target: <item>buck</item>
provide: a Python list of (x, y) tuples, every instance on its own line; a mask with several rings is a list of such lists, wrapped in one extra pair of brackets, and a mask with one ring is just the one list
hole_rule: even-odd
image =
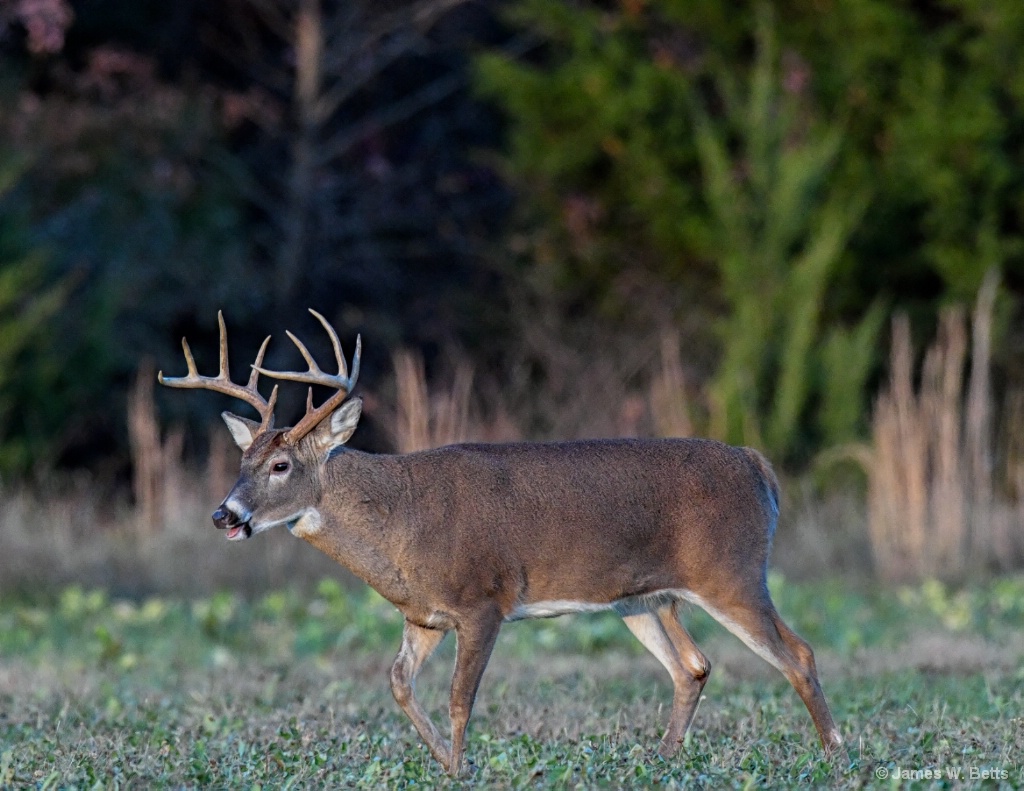
[[(453, 776), (463, 771), (466, 729), (478, 687), (503, 622), (611, 609), (668, 671), (674, 686), (673, 704), (659, 753), (668, 758), (679, 749), (710, 673), (710, 663), (678, 620), (680, 604), (697, 604), (787, 678), (808, 709), (827, 756), (842, 752), (842, 739), (823, 696), (811, 647), (781, 620), (766, 588), (766, 568), (779, 510), (779, 484), (767, 460), (757, 451), (702, 439), (613, 439), (549, 443), (461, 444), (402, 455), (369, 454), (345, 448), (361, 416), (361, 399), (349, 397), (358, 377), (361, 344), (358, 337), (350, 375), (337, 334), (324, 317), (312, 310), (331, 338), (339, 373), (324, 373), (297, 336), (287, 333), (308, 365), (308, 371), (275, 372), (261, 367), (270, 337), (263, 342), (245, 387), (229, 380), (227, 334), (220, 314), (220, 359), (217, 377), (199, 376), (186, 339), (182, 340), (188, 375), (157, 380), (171, 387), (206, 389), (234, 396), (257, 410), (259, 422), (224, 412), (223, 417), (242, 454), (240, 477), (212, 518), (233, 542), (282, 525), (354, 573), (394, 605), (405, 616), (402, 645), (390, 673), (391, 692), (438, 762)], [(457, 644), (449, 707), (451, 735), (447, 741), (415, 698), (415, 684), (421, 667), (448, 632), (455, 631)], [(267, 400), (257, 390), (258, 375), (328, 387), (336, 391), (317, 407), (310, 386), (305, 416), (292, 428), (274, 429), (277, 384)]]

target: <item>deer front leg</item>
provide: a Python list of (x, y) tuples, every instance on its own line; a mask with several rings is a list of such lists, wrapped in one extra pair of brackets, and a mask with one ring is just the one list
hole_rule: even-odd
[(463, 771), (466, 730), (481, 678), (490, 656), (502, 622), (501, 614), (496, 611), (488, 611), (460, 623), (456, 628), (457, 643), (455, 667), (452, 682), (449, 709), (451, 724), (451, 757), (446, 769), (450, 775), (457, 776)]
[(436, 760), (447, 769), (451, 762), (451, 749), (415, 697), (415, 683), (419, 670), (446, 634), (446, 630), (424, 628), (405, 620), (402, 647), (391, 669), (391, 687), (395, 700), (412, 722), (421, 737)]

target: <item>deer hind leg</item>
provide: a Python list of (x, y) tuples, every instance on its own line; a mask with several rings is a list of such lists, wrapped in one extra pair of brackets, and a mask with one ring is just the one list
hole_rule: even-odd
[(659, 753), (667, 758), (676, 753), (681, 745), (696, 710), (702, 690), (708, 678), (711, 666), (678, 619), (677, 602), (660, 607), (657, 611), (624, 616), (623, 620), (634, 635), (660, 662), (668, 670), (674, 685), (673, 704), (669, 724), (660, 744)]
[(435, 758), (446, 768), (452, 759), (450, 747), (415, 697), (415, 686), (416, 678), (423, 664), (448, 632), (442, 630), (425, 628), (405, 620), (402, 647), (392, 666), (390, 675), (391, 687), (395, 700), (409, 718)]
[(808, 710), (816, 728), (827, 757), (845, 754), (842, 737), (833, 719), (821, 688), (811, 647), (785, 624), (764, 590), (753, 603), (732, 602), (726, 606), (700, 601), (702, 607), (757, 654), (780, 671), (796, 690)]

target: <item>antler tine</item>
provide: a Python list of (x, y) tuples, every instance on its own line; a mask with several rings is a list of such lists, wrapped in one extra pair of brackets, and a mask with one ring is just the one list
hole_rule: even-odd
[[(255, 390), (259, 376), (259, 367), (262, 363), (266, 350), (271, 339), (271, 336), (267, 336), (260, 347), (255, 363), (251, 366), (252, 370), (250, 376), (247, 386), (248, 389)], [(275, 384), (275, 391), (277, 386)]]
[(271, 395), (267, 402), (267, 412), (268, 418), (264, 418), (263, 423), (268, 428), (272, 428), (273, 424), (273, 411), (276, 405), (278, 394), (278, 386), (276, 383), (272, 390)]
[(306, 413), (302, 419), (285, 434), (285, 441), (292, 445), (311, 431), (323, 418), (337, 407), (353, 389), (358, 373), (361, 350), (361, 339), (357, 338), (356, 351), (353, 360), (352, 376), (348, 375), (348, 369), (337, 333), (327, 320), (315, 310), (309, 310), (325, 328), (331, 340), (339, 370), (337, 374), (326, 374), (316, 362), (304, 344), (292, 332), (286, 332), (308, 365), (308, 371), (275, 371), (261, 367), (259, 359), (253, 367), (256, 372), (278, 379), (302, 382), (311, 385), (320, 385), (333, 388), (337, 391), (318, 407), (313, 406), (312, 386), (307, 393)]
[(359, 377), (361, 353), (361, 335), (357, 333), (356, 345), (352, 363), (352, 367), (351, 374), (348, 378), (349, 390), (353, 390)]
[[(219, 339), (219, 373), (214, 377), (200, 376), (194, 358), (186, 338), (181, 339), (188, 373), (183, 377), (165, 377), (161, 371), (157, 376), (159, 383), (171, 387), (197, 389), (205, 389), (226, 394), (244, 401), (257, 410), (261, 418), (260, 434), (273, 426), (273, 411), (277, 397), (276, 384), (269, 400), (264, 399), (257, 390), (258, 373), (251, 374), (247, 385), (243, 386), (230, 381), (228, 362), (228, 348), (226, 328), (222, 313), (218, 311)], [(263, 342), (257, 357), (257, 367), (262, 362), (270, 337)]]
[[(326, 375), (319, 367), (310, 353), (303, 343), (291, 331), (286, 331), (286, 334), (297, 348), (309, 367), (308, 372), (290, 372), (289, 377), (284, 377), (282, 373), (282, 378), (289, 378), (298, 381), (305, 381), (309, 382), (318, 381)], [(300, 379), (297, 377), (305, 377)]]
[(347, 378), (348, 374), (345, 359), (343, 355), (339, 338), (335, 330), (321, 314), (313, 309), (309, 309), (309, 312), (318, 319), (327, 332), (331, 340), (338, 368), (338, 376)]
[(226, 328), (222, 311), (218, 310), (219, 342), (219, 370), (218, 377), (226, 381), (230, 381), (229, 376), (228, 350)]
[(161, 369), (157, 374), (158, 383), (174, 387), (184, 387), (185, 385), (175, 383), (185, 379), (189, 379), (198, 376), (193, 358), (189, 346), (184, 336), (181, 341), (186, 362), (188, 372), (186, 377), (165, 378)]
[(182, 337), (182, 346), (186, 361), (188, 373), (188, 377), (198, 377), (198, 374), (195, 362), (189, 345), (187, 341), (186, 337)]

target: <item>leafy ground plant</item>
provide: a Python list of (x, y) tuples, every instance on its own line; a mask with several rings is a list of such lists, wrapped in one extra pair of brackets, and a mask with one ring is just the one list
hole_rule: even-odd
[[(485, 787), (695, 787), (876, 786), (949, 787), (986, 778), (1006, 788), (1023, 784), (1024, 579), (1005, 579), (956, 591), (934, 583), (895, 591), (858, 592), (835, 583), (795, 586), (771, 580), (780, 609), (817, 647), (823, 683), (850, 747), (850, 766), (825, 764), (806, 712), (789, 685), (724, 631), (696, 612), (686, 620), (715, 667), (681, 756), (666, 762), (654, 754), (671, 695), (668, 678), (614, 617), (578, 617), (512, 625), (504, 630), (482, 686), (471, 730), (472, 783)], [(68, 588), (55, 599), (5, 600), (0, 607), (0, 787), (77, 788), (160, 787), (265, 788), (463, 786), (443, 775), (389, 695), (387, 673), (402, 625), (392, 607), (372, 593), (352, 593), (328, 579), (310, 597), (283, 590), (250, 602), (226, 593), (194, 602), (167, 599), (111, 600), (102, 592)], [(439, 717), (444, 707), (453, 646), (447, 642), (420, 678), (426, 704)]]

